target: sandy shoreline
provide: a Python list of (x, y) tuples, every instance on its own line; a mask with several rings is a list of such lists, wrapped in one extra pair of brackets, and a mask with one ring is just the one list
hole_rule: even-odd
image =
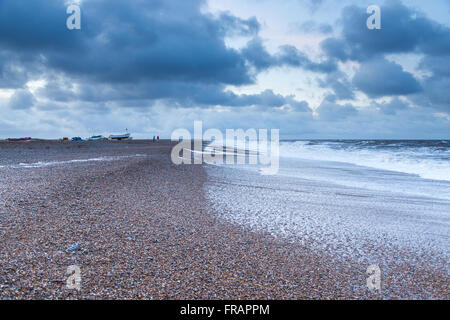
[[(269, 235), (250, 232), (220, 220), (204, 196), (203, 185), (208, 177), (201, 165), (175, 166), (170, 161), (170, 142), (155, 143), (144, 141), (116, 143), (60, 143), (54, 142), (0, 143), (0, 200), (0, 299), (71, 299), (297, 299), (318, 299), (448, 298), (448, 275), (423, 265), (415, 266), (398, 266), (397, 274), (387, 275), (382, 286), (397, 286), (387, 294), (370, 292), (366, 285), (366, 266), (349, 261), (340, 261), (304, 246), (276, 239)], [(92, 159), (104, 156), (115, 157), (130, 156), (105, 162), (91, 161), (33, 168), (11, 168), (13, 164), (78, 159)], [(66, 270), (69, 265), (78, 265), (81, 270), (82, 288), (80, 292), (66, 288)], [(80, 248), (74, 253), (66, 250), (77, 242)]]

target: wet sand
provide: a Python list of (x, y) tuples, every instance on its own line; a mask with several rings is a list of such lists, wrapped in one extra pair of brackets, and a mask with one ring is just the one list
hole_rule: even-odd
[[(361, 265), (349, 259), (342, 260), (300, 244), (277, 239), (268, 234), (251, 232), (220, 219), (204, 196), (204, 187), (207, 177), (203, 167), (198, 165), (174, 166), (170, 160), (171, 143), (163, 140), (159, 144), (146, 141), (125, 142), (64, 143), (54, 142), (0, 143), (0, 299), (272, 299), (344, 299), (423, 298), (448, 299), (448, 274), (423, 265), (398, 265), (391, 274), (382, 280), (382, 286), (396, 286), (399, 290), (390, 291), (389, 296), (381, 292), (372, 292), (366, 287), (367, 265)], [(67, 266), (78, 265), (81, 271), (81, 291), (66, 288)], [(75, 159), (86, 161), (80, 162), (69, 162)], [(67, 250), (76, 244), (76, 250)]]

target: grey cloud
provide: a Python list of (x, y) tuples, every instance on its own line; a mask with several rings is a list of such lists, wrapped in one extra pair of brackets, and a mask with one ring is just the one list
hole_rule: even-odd
[[(266, 90), (258, 94), (248, 95), (244, 94), (239, 96), (232, 94), (235, 105), (242, 105), (240, 106), (249, 105), (253, 105), (267, 107), (271, 108), (284, 106), (285, 105), (290, 105), (295, 111), (300, 112), (311, 112), (308, 103), (304, 101), (298, 101), (292, 96), (283, 96), (279, 94), (275, 94), (272, 90)], [(226, 105), (228, 104), (224, 103)]]
[(430, 71), (435, 75), (441, 77), (450, 77), (450, 52), (448, 55), (436, 56), (425, 56), (421, 61), (419, 66), (421, 69)]
[(420, 95), (415, 95), (411, 98), (416, 104), (441, 111), (446, 112), (450, 115), (450, 77), (439, 77), (434, 76), (423, 79), (423, 86), (424, 94)]
[(332, 121), (339, 121), (358, 114), (358, 110), (354, 106), (350, 104), (341, 105), (327, 100), (325, 99), (316, 110), (321, 120)]
[(234, 16), (228, 12), (220, 14), (220, 23), (222, 30), (223, 28), (223, 33), (232, 36), (236, 35), (245, 36), (256, 36), (260, 29), (260, 24), (256, 18), (252, 17), (246, 20)]
[[(366, 26), (367, 14), (365, 8), (353, 5), (345, 7), (342, 12), (341, 24), (343, 29), (342, 36), (326, 38), (321, 44), (322, 49), (329, 59), (336, 59), (344, 62), (350, 60), (359, 62), (361, 66), (354, 77), (352, 83), (357, 88), (373, 98), (384, 96), (413, 95), (414, 101), (426, 107), (441, 110), (448, 110), (449, 106), (447, 85), (450, 74), (449, 64), (450, 40), (450, 28), (433, 21), (417, 10), (408, 7), (397, 0), (388, 0), (381, 6), (382, 22), (381, 30), (369, 30)], [(432, 72), (432, 76), (420, 80), (415, 79), (413, 75), (403, 70), (401, 66), (395, 63), (386, 61), (386, 54), (409, 53), (424, 55), (418, 67), (418, 71), (427, 71)], [(332, 88), (337, 100), (340, 93), (344, 87), (329, 75), (326, 80), (320, 86)]]
[(42, 70), (39, 63), (40, 59), (39, 57), (25, 55), (19, 52), (15, 52), (7, 50), (3, 50), (0, 42), (0, 88), (22, 88), (28, 80), (33, 80)]
[(250, 62), (257, 70), (264, 70), (269, 68), (277, 63), (275, 58), (267, 52), (260, 38), (255, 38), (247, 43), (246, 47), (241, 50), (242, 53), (246, 60)]
[(254, 38), (241, 51), (246, 60), (250, 62), (258, 71), (265, 70), (272, 67), (290, 66), (291, 67), (302, 68), (310, 71), (322, 73), (335, 71), (338, 68), (334, 60), (327, 60), (319, 62), (315, 62), (309, 59), (303, 52), (299, 51), (296, 47), (289, 45), (280, 46), (279, 52), (273, 55), (267, 52), (260, 38)]
[(39, 94), (48, 98), (54, 101), (64, 102), (71, 101), (84, 101), (100, 103), (106, 101), (123, 101), (121, 105), (137, 108), (146, 108), (154, 104), (154, 101), (166, 101), (170, 105), (174, 105), (184, 108), (190, 108), (198, 106), (204, 108), (217, 105), (234, 107), (255, 106), (266, 108), (276, 108), (286, 105), (290, 105), (295, 111), (310, 112), (311, 110), (306, 102), (296, 100), (294, 96), (290, 95), (286, 96), (276, 94), (271, 90), (266, 90), (257, 94), (241, 94), (239, 95), (225, 89), (224, 85), (208, 84), (201, 84), (193, 82), (158, 80), (150, 82), (146, 81), (132, 84), (98, 84), (94, 87), (89, 83), (84, 84), (82, 83), (78, 84), (76, 94), (72, 89), (71, 85), (63, 79), (54, 78), (43, 88), (37, 91)]
[(342, 72), (336, 71), (338, 72), (329, 73), (326, 75), (325, 80), (319, 80), (319, 85), (323, 88), (331, 88), (334, 94), (334, 98), (340, 100), (349, 100), (354, 98), (353, 85), (349, 80), (346, 74)]
[[(225, 14), (217, 18), (201, 13), (200, 8), (203, 1), (194, 1), (187, 4), (172, 0), (135, 1), (131, 2), (96, 0), (87, 1), (82, 4), (83, 25), (81, 31), (70, 31), (65, 28), (65, 7), (63, 1), (15, 1), (5, 0), (1, 2), (0, 33), (0, 46), (12, 50), (20, 50), (34, 56), (41, 54), (46, 58), (45, 63), (46, 67), (63, 72), (71, 77), (84, 78), (99, 82), (130, 82), (142, 79), (184, 79), (188, 81), (213, 82), (239, 85), (251, 82), (244, 60), (237, 51), (226, 47), (224, 40), (227, 31), (255, 33), (259, 29), (256, 19), (243, 20)], [(36, 12), (40, 13), (37, 20)]]
[(350, 47), (344, 39), (332, 38), (327, 38), (321, 42), (321, 45), (322, 49), (327, 55), (328, 56), (342, 61), (346, 61), (350, 59), (351, 53)]
[(343, 33), (341, 38), (328, 38), (322, 42), (322, 47), (327, 54), (344, 61), (349, 59), (360, 61), (370, 59), (374, 56), (395, 53), (404, 53), (418, 51), (426, 54), (435, 55), (449, 54), (450, 48), (450, 28), (439, 24), (431, 20), (418, 11), (407, 7), (397, 0), (390, 0), (381, 6), (382, 20), (381, 30), (369, 30), (366, 25), (366, 21), (368, 17), (365, 8), (353, 5), (344, 8), (342, 14), (342, 21)]
[[(278, 106), (289, 103), (298, 109), (302, 109), (303, 104), (290, 97), (282, 97), (264, 92), (259, 95), (244, 95), (240, 97), (224, 91), (227, 85), (241, 85), (254, 83), (256, 72), (279, 66), (298, 67), (313, 71), (324, 72), (335, 69), (336, 65), (330, 61), (314, 62), (292, 46), (281, 47), (278, 55), (269, 55), (257, 36), (260, 26), (256, 18), (243, 19), (226, 12), (215, 17), (200, 10), (205, 1), (182, 2), (174, 0), (160, 0), (124, 2), (120, 1), (93, 0), (82, 2), (82, 30), (70, 31), (65, 28), (65, 10), (64, 1), (52, 1), (36, 0), (31, 3), (18, 1), (4, 0), (0, 5), (2, 15), (0, 21), (0, 48), (21, 53), (31, 61), (36, 56), (43, 58), (33, 62), (40, 69), (36, 74), (47, 79), (47, 86), (37, 92), (43, 97), (60, 101), (94, 101), (101, 102), (119, 100), (173, 100), (184, 106), (221, 104), (233, 106), (242, 106), (246, 103), (264, 106)], [(240, 35), (256, 37), (240, 52), (226, 46), (224, 38), (231, 35)], [(39, 19), (35, 19), (36, 12), (40, 12)], [(71, 85), (77, 83), (77, 90)], [(250, 62), (254, 69), (247, 67)]]
[(298, 23), (294, 24), (291, 25), (291, 29), (302, 33), (314, 33), (325, 34), (329, 34), (333, 32), (333, 28), (330, 24), (326, 23), (318, 23), (312, 20), (309, 20), (302, 23)]
[(375, 97), (397, 95), (406, 95), (419, 92), (422, 90), (420, 85), (413, 75), (403, 70), (401, 66), (393, 62), (388, 61), (385, 59), (378, 58), (362, 63), (360, 68), (355, 75), (352, 81), (354, 86), (371, 97)]
[(19, 89), (21, 90), (16, 90), (16, 91), (9, 100), (8, 107), (12, 109), (21, 110), (29, 109), (34, 105), (35, 101), (35, 99), (33, 95), (29, 90), (25, 89)]
[(391, 115), (395, 115), (400, 111), (405, 110), (411, 107), (409, 103), (400, 99), (396, 97), (389, 102), (385, 103), (374, 103), (374, 106), (380, 109), (380, 111), (384, 113), (385, 114)]

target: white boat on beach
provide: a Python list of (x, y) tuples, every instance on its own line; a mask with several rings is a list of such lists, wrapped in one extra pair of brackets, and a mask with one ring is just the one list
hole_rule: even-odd
[(100, 141), (107, 140), (107, 138), (101, 135), (95, 135), (90, 137), (86, 140), (91, 141)]
[(117, 141), (129, 140), (132, 140), (132, 136), (131, 138), (130, 133), (125, 133), (127, 134), (117, 135), (111, 135), (107, 138), (110, 140)]

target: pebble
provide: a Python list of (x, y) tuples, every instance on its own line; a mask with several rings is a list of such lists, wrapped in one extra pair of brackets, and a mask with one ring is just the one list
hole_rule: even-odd
[(68, 248), (67, 249), (66, 251), (74, 253), (78, 251), (80, 248), (80, 244), (78, 243), (74, 243), (73, 245)]

